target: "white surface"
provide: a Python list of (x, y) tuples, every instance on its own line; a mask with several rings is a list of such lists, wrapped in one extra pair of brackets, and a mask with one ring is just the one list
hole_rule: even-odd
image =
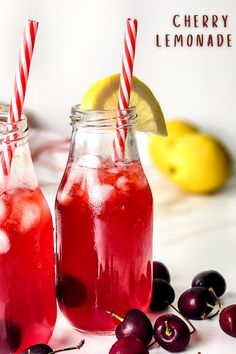
[[(235, 257), (236, 241), (235, 237), (236, 231), (236, 222), (235, 218), (236, 200), (235, 196), (236, 188), (235, 176), (233, 176), (224, 190), (217, 194), (208, 196), (196, 196), (182, 192), (154, 169), (145, 157), (143, 162), (153, 192), (155, 209), (154, 226), (154, 258), (163, 261), (169, 268), (172, 279), (172, 284), (176, 292), (176, 300), (183, 291), (190, 287), (191, 281), (194, 275), (202, 270), (213, 269), (217, 270), (223, 274), (227, 281), (227, 292), (222, 297), (222, 301), (225, 306), (236, 302)], [(185, 353), (192, 354), (199, 352), (203, 354), (236, 354), (236, 339), (228, 336), (220, 330), (217, 317), (211, 320), (199, 321), (193, 321), (198, 333), (192, 337), (191, 343)], [(115, 337), (87, 335), (75, 331), (59, 313), (58, 320), (51, 344), (54, 348), (64, 347), (78, 343), (83, 337), (87, 342), (81, 350), (81, 354), (108, 354), (110, 346), (115, 342)], [(44, 187), (44, 190), (53, 209), (55, 193), (57, 186)], [(149, 353), (154, 354), (163, 354), (167, 352), (160, 348), (154, 348)], [(151, 319), (155, 319), (159, 314), (154, 314)], [(144, 150), (142, 154), (144, 159)]]
[[(68, 0), (0, 0), (0, 44), (1, 48), (0, 63), (0, 100), (10, 100), (13, 80), (24, 22), (26, 18), (34, 18), (40, 22), (26, 97), (25, 106), (40, 124), (61, 132), (69, 131), (68, 117), (72, 104), (79, 103), (85, 91), (93, 81), (107, 75), (120, 71), (124, 24), (126, 17), (138, 17), (139, 23), (137, 49), (134, 73), (150, 86), (159, 99), (166, 118), (180, 116), (196, 122), (219, 136), (236, 151), (236, 141), (234, 137), (236, 126), (235, 84), (236, 80), (236, 0), (177, 0)], [(206, 33), (232, 33), (233, 48), (155, 48), (155, 34), (173, 33), (172, 18), (174, 14), (186, 14), (229, 15), (229, 25), (226, 31), (221, 28), (206, 30)], [(187, 30), (179, 29), (176, 33), (203, 33), (203, 28)]]

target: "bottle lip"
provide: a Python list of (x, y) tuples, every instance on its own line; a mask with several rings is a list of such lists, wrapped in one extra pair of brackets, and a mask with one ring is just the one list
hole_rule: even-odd
[[(136, 108), (133, 106), (126, 109), (83, 109), (80, 104), (72, 105), (70, 118), (71, 120), (71, 125), (78, 124), (85, 127), (113, 127), (120, 128), (125, 127), (136, 124), (137, 118)], [(122, 118), (122, 127), (116, 124), (121, 121)]]
[(6, 143), (10, 143), (14, 141), (18, 141), (26, 137), (28, 132), (27, 117), (23, 114), (21, 115), (21, 119), (17, 122), (8, 123), (8, 118), (9, 112), (7, 111), (1, 111), (0, 114), (0, 144), (4, 142)]

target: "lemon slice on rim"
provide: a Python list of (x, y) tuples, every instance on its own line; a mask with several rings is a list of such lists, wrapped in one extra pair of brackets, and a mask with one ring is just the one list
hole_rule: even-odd
[[(160, 106), (153, 93), (144, 83), (134, 76), (133, 75), (132, 80), (130, 107), (135, 105), (138, 116), (138, 122), (135, 128), (140, 131), (166, 136), (167, 132), (164, 117)], [(83, 98), (81, 104), (81, 109), (110, 109), (112, 110), (117, 108), (118, 98), (118, 93), (120, 74), (116, 74), (97, 81), (88, 89)]]

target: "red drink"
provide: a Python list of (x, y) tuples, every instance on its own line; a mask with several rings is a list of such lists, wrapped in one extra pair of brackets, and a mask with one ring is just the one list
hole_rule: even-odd
[(50, 339), (54, 326), (56, 318), (55, 293), (54, 280), (54, 259), (51, 216), (45, 200), (39, 188), (34, 189), (19, 188), (0, 192), (0, 350), (1, 354), (20, 353), (27, 347), (33, 344), (42, 342), (46, 343)]
[[(111, 311), (123, 317), (129, 308), (147, 309), (150, 301), (152, 276), (151, 266), (152, 246), (152, 195), (141, 165), (139, 161), (133, 161), (125, 163), (117, 163), (106, 160), (99, 161), (97, 157), (90, 155), (80, 157), (79, 161), (68, 165), (57, 196), (56, 205), (57, 229), (58, 267), (58, 296), (60, 308), (64, 314), (75, 327), (86, 331), (99, 332), (108, 332), (114, 330), (117, 323), (107, 311)], [(95, 162), (96, 168), (86, 167), (87, 161)]]

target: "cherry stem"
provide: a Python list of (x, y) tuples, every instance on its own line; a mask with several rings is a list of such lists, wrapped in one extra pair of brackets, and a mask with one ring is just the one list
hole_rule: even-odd
[(190, 331), (191, 336), (195, 331), (196, 333), (196, 329), (190, 321), (182, 315), (178, 309), (172, 304), (169, 304), (169, 306), (171, 306), (184, 320), (192, 329), (192, 331)]
[(78, 345), (72, 347), (68, 347), (63, 349), (59, 349), (49, 353), (49, 354), (53, 354), (65, 351), (80, 349), (84, 344), (85, 342), (84, 338)]
[(146, 347), (149, 349), (156, 343), (156, 340), (155, 340)]
[(116, 314), (110, 311), (105, 311), (113, 317), (117, 319), (121, 322), (125, 319)]
[(168, 321), (163, 322), (165, 323), (166, 332), (165, 332), (167, 336), (171, 336), (172, 334), (172, 332), (169, 326)]
[[(211, 287), (208, 289), (213, 296), (217, 303), (218, 307), (218, 308), (215, 314), (214, 314), (210, 316), (206, 316), (202, 319), (206, 319), (206, 318), (210, 319), (214, 317), (221, 311), (222, 307), (222, 306), (221, 302), (219, 298), (216, 294), (213, 288)], [(211, 305), (212, 304), (206, 303), (207, 306), (213, 309), (216, 307)]]
[(213, 295), (217, 302), (219, 308), (219, 312), (221, 310), (222, 306), (221, 302), (219, 298), (216, 294), (213, 288), (211, 287), (210, 286), (209, 290)]
[(207, 307), (214, 309), (216, 307), (208, 303), (206, 303)]

